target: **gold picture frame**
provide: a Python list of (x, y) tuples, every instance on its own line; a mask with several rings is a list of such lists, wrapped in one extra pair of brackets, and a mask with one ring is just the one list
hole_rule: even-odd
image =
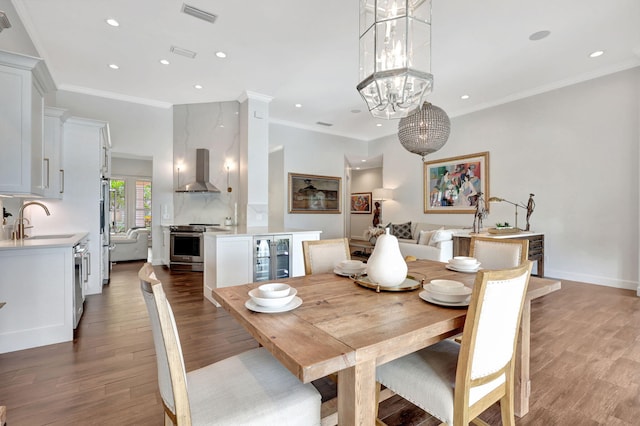
[(320, 214), (340, 214), (342, 193), (341, 188), (341, 177), (336, 177), (290, 173), (288, 175), (288, 189), (289, 213)]
[[(462, 213), (475, 214), (478, 199), (481, 192), (483, 200), (489, 200), (489, 151), (425, 162), (423, 166), (424, 174), (423, 184), (424, 192), (424, 213)], [(489, 210), (488, 204), (486, 204), (485, 212)]]

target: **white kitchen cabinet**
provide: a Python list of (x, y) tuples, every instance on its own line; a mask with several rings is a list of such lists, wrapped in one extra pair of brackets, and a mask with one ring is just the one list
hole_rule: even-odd
[(44, 94), (55, 89), (55, 85), (42, 59), (4, 51), (0, 51), (0, 91), (2, 98), (0, 105), (0, 161), (0, 194), (19, 196), (44, 196), (44, 171), (46, 167), (44, 159), (43, 129), (44, 115)]
[(212, 298), (211, 291), (215, 288), (245, 284), (253, 281), (253, 235), (237, 235), (205, 233), (204, 250), (205, 256), (204, 279), (204, 296), (217, 306), (221, 306)]
[(44, 190), (43, 197), (51, 199), (59, 199), (63, 198), (64, 190), (64, 180), (65, 176), (64, 172), (63, 149), (63, 124), (68, 114), (67, 110), (57, 108), (45, 107), (44, 120), (44, 168), (43, 172)]
[(101, 155), (100, 162), (100, 168), (102, 177), (107, 178), (111, 178), (111, 143), (109, 127), (108, 125), (101, 128), (100, 135), (100, 151)]
[(57, 247), (55, 248), (39, 248), (16, 250), (0, 250), (0, 268), (2, 275), (0, 282), (0, 298), (7, 303), (0, 311), (0, 353), (10, 352), (40, 346), (73, 340), (73, 278), (74, 270), (73, 249), (69, 247)]
[(304, 258), (302, 248), (302, 241), (313, 240), (320, 240), (320, 231), (311, 231), (309, 232), (298, 232), (293, 234), (291, 249), (292, 263), (292, 277), (302, 276), (305, 275)]

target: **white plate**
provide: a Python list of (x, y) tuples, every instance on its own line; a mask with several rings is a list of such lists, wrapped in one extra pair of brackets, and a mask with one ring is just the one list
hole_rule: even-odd
[(458, 302), (454, 303), (440, 301), (432, 298), (426, 290), (419, 293), (419, 297), (425, 301), (437, 305), (447, 307), (468, 307), (469, 303), (469, 299), (462, 302)]
[(286, 305), (279, 307), (266, 307), (258, 305), (252, 300), (250, 299), (245, 302), (245, 307), (250, 310), (255, 312), (266, 313), (277, 313), (290, 311), (298, 307), (302, 304), (302, 299), (296, 296), (291, 302)]
[(339, 267), (335, 267), (333, 271), (336, 274), (342, 276), (349, 277), (355, 275), (364, 275), (366, 272), (366, 266), (364, 267), (358, 271), (352, 272), (346, 272), (342, 271)]
[(448, 263), (445, 267), (450, 270), (457, 271), (455, 272), (472, 273), (476, 273), (480, 268), (481, 267), (469, 268), (459, 268), (449, 264)]

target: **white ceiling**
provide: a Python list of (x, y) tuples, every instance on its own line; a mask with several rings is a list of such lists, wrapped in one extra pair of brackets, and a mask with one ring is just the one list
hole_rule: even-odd
[[(76, 91), (155, 105), (165, 105), (237, 100), (247, 91), (273, 97), (270, 106), (270, 119), (274, 121), (363, 140), (370, 140), (397, 132), (397, 121), (378, 120), (371, 117), (355, 88), (358, 82), (358, 0), (186, 0), (188, 4), (219, 16), (213, 25), (181, 13), (183, 0), (12, 0), (39, 53), (46, 61), (59, 89)], [(490, 0), (433, 0), (432, 51), (432, 71), (435, 82), (430, 101), (444, 109), (452, 117), (635, 66), (640, 65), (640, 0), (544, 0), (528, 1)], [(198, 52), (194, 60), (168, 52), (172, 45)], [(552, 35), (540, 41), (529, 41), (529, 35), (540, 30), (550, 30)], [(109, 27), (104, 21), (113, 17), (121, 23), (118, 28)], [(595, 50), (604, 50), (605, 54), (592, 60), (588, 55)], [(227, 52), (227, 59), (216, 58), (215, 51)], [(167, 67), (158, 63), (163, 57), (172, 62)], [(316, 125), (318, 121), (334, 124), (330, 127)], [(120, 66), (116, 71), (108, 67), (112, 62)], [(462, 94), (471, 95), (469, 100), (460, 100)], [(194, 84), (202, 84), (203, 90), (194, 89)]]

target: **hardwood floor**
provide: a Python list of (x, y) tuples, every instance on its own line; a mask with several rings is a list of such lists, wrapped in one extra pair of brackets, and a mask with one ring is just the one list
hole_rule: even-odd
[[(111, 284), (105, 287), (102, 295), (88, 296), (75, 341), (0, 355), (0, 405), (7, 405), (7, 424), (11, 426), (28, 425), (163, 425), (163, 416), (157, 385), (155, 355), (148, 318), (136, 276), (141, 262), (114, 264)], [(520, 425), (638, 425), (640, 417), (640, 299), (631, 291), (564, 281), (562, 290), (537, 300), (532, 307), (531, 412), (515, 422)], [(256, 346), (256, 342), (223, 309), (217, 309), (202, 297), (201, 273), (170, 272), (167, 268), (155, 267), (156, 273), (163, 284), (176, 314), (187, 370), (192, 370)], [(380, 404), (380, 417), (389, 425), (435, 425), (440, 423), (397, 395)], [(498, 407), (493, 407), (481, 417), (493, 425), (500, 424)], [(328, 396), (335, 391), (330, 383), (322, 382), (321, 391)]]

